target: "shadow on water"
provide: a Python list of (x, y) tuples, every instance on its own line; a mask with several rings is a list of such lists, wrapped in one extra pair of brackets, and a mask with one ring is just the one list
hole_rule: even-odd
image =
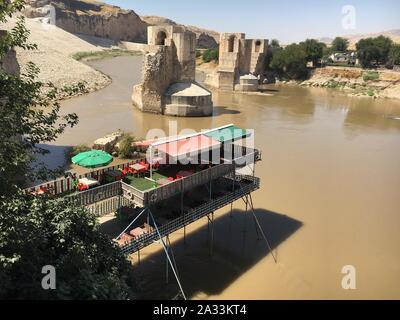
[(214, 106), (214, 108), (213, 115), (216, 116), (226, 114), (239, 114), (242, 113), (238, 110), (234, 110), (229, 108), (225, 106)]
[[(186, 235), (186, 245), (182, 238), (172, 244), (173, 251), (176, 261), (179, 275), (184, 291), (189, 298), (197, 294), (204, 295), (218, 295), (237, 279), (270, 253), (269, 249), (262, 237), (258, 239), (254, 219), (250, 213), (246, 214), (244, 210), (235, 209), (230, 217), (229, 213), (221, 215), (214, 220), (214, 236), (213, 255), (211, 256), (209, 242), (211, 233), (207, 224)], [(141, 289), (141, 299), (170, 299), (177, 295), (179, 289), (171, 269), (169, 272), (169, 284), (166, 284), (166, 257), (160, 246), (160, 250), (145, 256), (142, 251), (141, 263), (135, 266)], [(276, 248), (299, 229), (303, 223), (285, 215), (258, 208), (254, 211), (276, 255)], [(137, 262), (137, 255), (133, 254), (132, 259)], [(177, 232), (182, 234), (183, 230)]]

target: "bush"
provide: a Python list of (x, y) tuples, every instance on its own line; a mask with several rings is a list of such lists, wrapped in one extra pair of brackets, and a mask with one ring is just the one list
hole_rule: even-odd
[(212, 49), (208, 49), (204, 51), (202, 56), (202, 60), (207, 63), (213, 61), (217, 62), (219, 59), (219, 48), (216, 48)]
[(128, 158), (132, 157), (133, 153), (135, 150), (134, 145), (133, 147), (134, 137), (129, 134), (125, 133), (122, 137), (119, 144), (119, 156), (122, 158)]
[(68, 149), (65, 154), (67, 161), (70, 162), (72, 157), (73, 157), (79, 154), (79, 153), (86, 152), (91, 150), (91, 148), (86, 145), (82, 144), (81, 145), (75, 146)]
[(379, 78), (379, 73), (375, 71), (371, 71), (367, 72), (364, 72), (363, 75), (363, 80), (366, 82), (372, 80), (378, 80)]

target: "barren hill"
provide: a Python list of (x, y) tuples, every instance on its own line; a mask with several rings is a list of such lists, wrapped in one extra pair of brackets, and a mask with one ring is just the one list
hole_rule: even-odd
[[(391, 38), (395, 43), (400, 43), (400, 29), (392, 29), (394, 30), (389, 30), (387, 31), (374, 33), (346, 35), (342, 37), (345, 38), (349, 40), (351, 49), (355, 49), (355, 44), (360, 40), (364, 38), (375, 37), (377, 37), (381, 35)], [(323, 37), (325, 38), (320, 38), (319, 40), (325, 43), (330, 44), (333, 40), (334, 39), (327, 37)]]
[[(58, 87), (69, 86), (82, 81), (86, 81), (88, 90), (91, 91), (98, 89), (107, 85), (110, 81), (108, 77), (86, 65), (75, 60), (71, 56), (75, 53), (85, 51), (94, 51), (103, 50), (103, 47), (98, 46), (91, 44), (80, 38), (55, 26), (46, 24), (27, 18), (25, 23), (27, 28), (31, 33), (27, 42), (37, 44), (37, 50), (27, 51), (28, 50), (17, 49), (17, 60), (23, 72), (28, 62), (33, 61), (40, 69), (39, 80), (45, 83), (52, 82)], [(10, 18), (6, 24), (0, 24), (0, 29), (9, 30), (15, 25), (15, 18)]]

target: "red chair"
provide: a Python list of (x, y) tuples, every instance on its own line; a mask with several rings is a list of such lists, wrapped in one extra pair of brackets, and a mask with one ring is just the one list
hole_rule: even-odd
[(88, 190), (88, 186), (82, 183), (78, 183), (77, 186), (77, 188), (79, 191), (83, 191)]
[(171, 182), (175, 181), (176, 180), (172, 177), (168, 177), (167, 180)]

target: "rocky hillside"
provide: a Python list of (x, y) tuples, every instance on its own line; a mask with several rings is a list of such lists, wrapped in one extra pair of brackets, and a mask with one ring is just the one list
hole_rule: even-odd
[[(27, 0), (28, 5), (24, 13), (29, 18), (43, 18), (48, 17), (51, 13), (51, 6), (55, 7), (56, 25), (70, 33), (107, 38), (117, 41), (124, 41), (144, 43), (147, 41), (147, 27), (151, 25), (170, 24), (177, 25), (177, 23), (169, 19), (156, 16), (147, 16), (139, 17), (133, 10), (127, 10), (98, 1), (92, 0)], [(219, 33), (191, 26), (186, 26), (180, 25), (196, 34), (199, 48), (213, 48), (217, 46), (219, 41)]]
[(187, 30), (191, 31), (195, 33), (197, 38), (197, 47), (205, 49), (210, 48), (214, 48), (218, 46), (220, 34), (216, 31), (208, 30), (188, 25), (183, 25), (179, 24), (174, 21), (167, 18), (156, 16), (141, 16), (141, 19), (149, 25), (177, 25), (181, 26)]
[[(58, 87), (71, 86), (83, 82), (87, 83), (86, 87), (88, 91), (95, 91), (109, 84), (110, 80), (107, 76), (78, 61), (74, 60), (71, 56), (78, 52), (89, 52), (103, 50), (102, 46), (92, 44), (97, 39), (92, 39), (90, 43), (80, 38), (53, 25), (48, 25), (31, 19), (27, 19), (25, 24), (30, 33), (28, 40), (29, 43), (33, 43), (38, 46), (37, 50), (30, 51), (16, 48), (16, 57), (22, 73), (24, 72), (29, 62), (34, 62), (40, 69), (38, 80), (44, 83), (51, 82)], [(9, 18), (6, 24), (0, 23), (0, 28), (9, 31), (14, 27), (16, 22), (15, 18)]]
[(118, 41), (146, 42), (147, 38), (147, 24), (141, 20), (139, 16), (132, 10), (126, 10), (100, 2), (91, 0), (27, 0), (29, 5), (25, 11), (25, 15), (30, 18), (35, 18), (48, 15), (48, 11), (45, 6), (50, 4), (55, 7), (56, 19), (56, 25), (61, 28), (71, 33), (108, 38)]

